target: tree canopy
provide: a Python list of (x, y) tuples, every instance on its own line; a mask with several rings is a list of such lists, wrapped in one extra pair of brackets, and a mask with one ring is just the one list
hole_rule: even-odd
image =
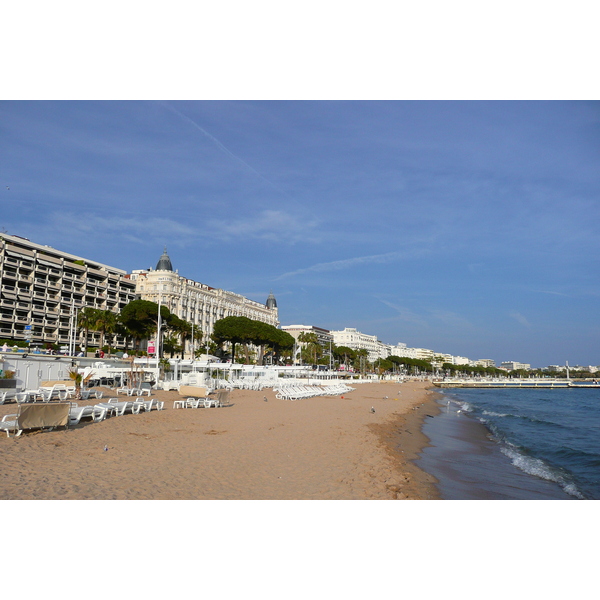
[(219, 345), (228, 342), (232, 344), (232, 354), (231, 359), (233, 363), (235, 359), (235, 348), (237, 344), (242, 344), (246, 345), (251, 344), (262, 347), (269, 346), (273, 349), (274, 353), (278, 354), (282, 349), (292, 347), (294, 343), (293, 337), (289, 334), (273, 326), (263, 322), (254, 320), (241, 316), (230, 316), (216, 321), (214, 325), (212, 337)]

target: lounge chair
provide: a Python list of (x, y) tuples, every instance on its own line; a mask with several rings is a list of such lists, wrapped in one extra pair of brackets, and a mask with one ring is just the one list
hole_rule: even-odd
[(220, 407), (225, 405), (228, 404), (229, 400), (230, 391), (228, 390), (222, 390), (218, 392), (217, 397), (218, 406)]
[(8, 437), (10, 437), (10, 431), (15, 431), (18, 437), (22, 432), (22, 430), (18, 430), (17, 420), (18, 414), (8, 414), (3, 416), (2, 420), (0, 422), (0, 430), (6, 431)]
[(82, 418), (86, 417), (90, 417), (95, 420), (94, 418), (95, 406), (88, 406), (80, 407), (76, 406), (70, 408), (69, 415), (69, 425), (74, 425), (79, 424)]
[(126, 412), (130, 412), (133, 414), (139, 414), (142, 404), (140, 403), (132, 401), (110, 402), (115, 408), (114, 414), (117, 416), (123, 416)]
[(204, 407), (207, 408), (215, 407), (215, 408), (220, 406), (219, 402), (218, 397), (206, 397), (203, 401)]
[(100, 409), (104, 410), (103, 419), (110, 415), (114, 415), (116, 408), (114, 403), (107, 402), (105, 403), (100, 403), (95, 405), (96, 408), (100, 410)]
[(187, 407), (192, 408), (199, 408), (201, 404), (204, 406), (202, 398), (198, 398), (188, 397), (186, 403), (187, 401)]

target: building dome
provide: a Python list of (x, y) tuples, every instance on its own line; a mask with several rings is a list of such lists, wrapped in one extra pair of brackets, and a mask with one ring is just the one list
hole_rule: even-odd
[(160, 271), (158, 270), (167, 271), (173, 271), (172, 263), (167, 253), (166, 246), (156, 266), (155, 270)]
[(277, 307), (277, 302), (274, 295), (273, 295), (272, 291), (271, 291), (268, 298), (266, 302), (266, 307), (269, 309), (276, 309)]

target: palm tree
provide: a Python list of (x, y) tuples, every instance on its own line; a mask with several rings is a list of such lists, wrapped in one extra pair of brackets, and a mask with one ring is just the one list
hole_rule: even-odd
[(182, 352), (182, 359), (185, 352), (185, 343), (187, 339), (191, 339), (192, 324), (182, 319), (178, 325), (176, 331), (180, 336)]
[(90, 330), (96, 331), (96, 322), (97, 324), (99, 310), (91, 307), (84, 307), (77, 316), (77, 326), (85, 330), (85, 346), (86, 352), (88, 345), (88, 336)]
[[(106, 335), (108, 334), (112, 341), (112, 337), (116, 330), (117, 322), (117, 315), (113, 312), (109, 310), (98, 310), (95, 326), (95, 330), (101, 332), (101, 337), (100, 348), (103, 348)], [(109, 355), (110, 353), (110, 346), (109, 348)]]
[(70, 379), (74, 381), (76, 389), (76, 400), (81, 400), (81, 386), (82, 382), (83, 374), (79, 372), (76, 368), (73, 368), (68, 371)]

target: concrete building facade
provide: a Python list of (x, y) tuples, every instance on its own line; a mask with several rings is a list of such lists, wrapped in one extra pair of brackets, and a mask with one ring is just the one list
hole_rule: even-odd
[(317, 338), (317, 342), (323, 347), (325, 355), (330, 356), (330, 348), (334, 341), (332, 334), (329, 330), (315, 326), (301, 325), (289, 325), (287, 326), (282, 326), (281, 329), (287, 332), (295, 339), (296, 343), (294, 361), (295, 365), (299, 362), (301, 354), (301, 350), (305, 343), (299, 341), (298, 338), (303, 333), (314, 333)]
[[(73, 339), (73, 321), (81, 308), (89, 307), (118, 313), (126, 304), (135, 299), (135, 286), (126, 271), (38, 244), (22, 237), (0, 234), (0, 337), (29, 342), (35, 345), (56, 344), (69, 344)], [(88, 345), (97, 345), (100, 341), (100, 333), (89, 331)], [(124, 339), (115, 336), (113, 347), (124, 347)]]

